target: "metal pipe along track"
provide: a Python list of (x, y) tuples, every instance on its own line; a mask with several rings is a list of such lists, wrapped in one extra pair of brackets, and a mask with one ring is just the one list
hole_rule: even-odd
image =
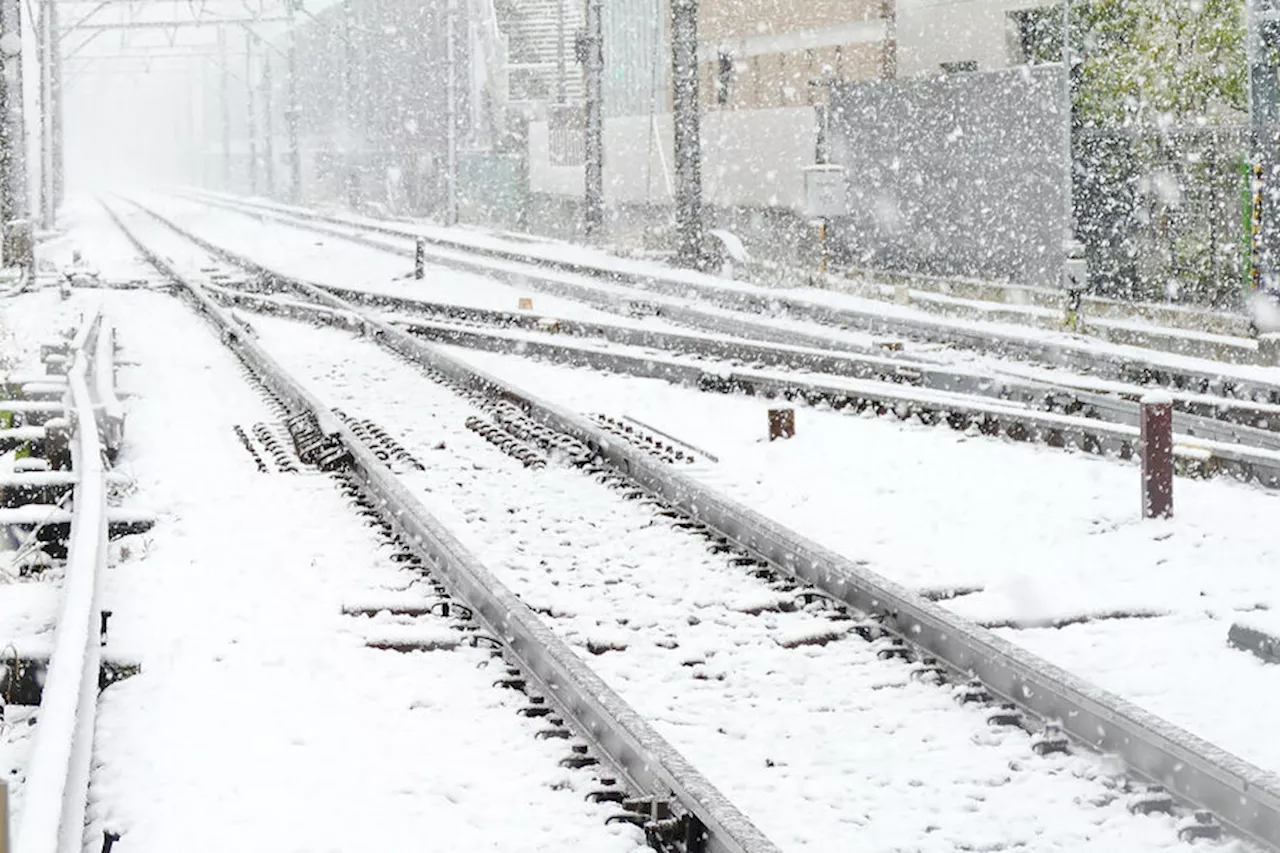
[(76, 478), (66, 574), (62, 594), (62, 603), (41, 704), (40, 718), (27, 775), (24, 804), (15, 839), (16, 849), (25, 853), (68, 853), (82, 850), (101, 653), (98, 632), (101, 611), (99, 601), (107, 552), (106, 480), (103, 453), (89, 387), (89, 359), (103, 322), (100, 313), (82, 327), (72, 346), (73, 360), (68, 372), (68, 385), (75, 425), (73, 449)]

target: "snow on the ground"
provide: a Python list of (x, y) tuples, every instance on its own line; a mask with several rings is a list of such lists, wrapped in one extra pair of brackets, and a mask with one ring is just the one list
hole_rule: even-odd
[[(1053, 329), (1036, 329), (992, 320), (942, 317), (914, 306), (902, 306), (838, 291), (812, 288), (780, 290), (613, 257), (582, 247), (558, 244), (550, 256), (560, 260), (576, 260), (601, 268), (658, 276), (665, 279), (752, 293), (774, 300), (785, 298), (793, 302), (853, 311), (865, 315), (916, 321), (944, 336), (952, 330), (986, 335), (1018, 345), (1061, 346), (1068, 350), (1092, 352), (1105, 357), (1136, 360), (1174, 369), (1255, 382), (1280, 384), (1280, 368), (1246, 364), (1230, 364), (1199, 357), (1115, 343)], [(236, 214), (184, 199), (165, 197), (156, 201), (168, 212), (235, 229), (241, 234), (238, 248), (263, 261), (271, 248), (258, 249), (265, 237), (245, 222), (253, 222), (252, 214)], [(771, 326), (847, 340), (865, 346), (874, 342), (872, 336), (782, 316), (754, 318)], [(476, 240), (458, 230), (406, 224), (404, 231), (457, 240), (482, 246), (520, 252), (524, 247), (482, 235)], [(998, 350), (990, 354), (963, 350), (943, 352), (944, 359), (997, 372), (1010, 363)], [(1131, 331), (1149, 329), (1154, 334), (1182, 335), (1200, 342), (1219, 342), (1236, 340), (1206, 333), (1184, 332), (1132, 321), (1105, 320), (1105, 324)], [(600, 290), (653, 301), (685, 301), (644, 290), (596, 281), (592, 284)], [(347, 271), (345, 262), (339, 265), (341, 279), (349, 283), (362, 280), (360, 273)], [(286, 270), (302, 276), (299, 260), (279, 257)], [(270, 220), (263, 221), (277, 229), (271, 236), (297, 230)], [(361, 221), (377, 225), (377, 221), (343, 216), (358, 232)], [(567, 300), (558, 300), (545, 309), (549, 312), (565, 310)], [(937, 348), (908, 343), (907, 347), (917, 354)], [(700, 309), (735, 317), (736, 312), (717, 311), (693, 299)], [(243, 222), (233, 227), (226, 220), (237, 215)], [(573, 310), (581, 312), (594, 310), (579, 303)], [(355, 286), (381, 289), (386, 285), (360, 284)], [(395, 238), (377, 238), (395, 246)], [(532, 254), (547, 256), (540, 246)], [(578, 275), (575, 281), (592, 281)], [(287, 206), (271, 205), (286, 211)]]
[[(365, 290), (373, 293), (409, 297), (490, 310), (517, 311), (521, 297), (533, 298), (537, 311), (575, 319), (606, 319), (615, 316), (568, 300), (505, 284), (484, 276), (462, 273), (428, 264), (424, 281), (413, 280), (413, 261), (386, 250), (355, 244), (348, 240), (293, 227), (271, 220), (166, 197), (146, 197), (139, 200), (213, 243), (247, 255), (262, 264), (313, 283)], [(403, 239), (370, 237), (403, 249)]]
[[(1052, 329), (1029, 329), (1019, 323), (1001, 321), (1015, 319), (1020, 307), (1000, 304), (988, 316), (944, 318), (917, 305), (898, 305), (840, 290), (808, 287), (774, 288), (671, 267), (650, 261), (619, 257), (599, 249), (557, 241), (528, 241), (513, 239), (513, 235), (463, 228), (445, 228), (419, 221), (397, 221), (394, 226), (405, 232), (482, 248), (510, 252), (625, 274), (748, 293), (876, 315), (915, 320), (940, 329), (958, 327), (970, 331), (983, 331), (1013, 340), (1082, 346), (1122, 357), (1150, 357), (1166, 365), (1212, 369), (1215, 362), (1101, 341)], [(1182, 336), (1203, 341), (1240, 343), (1240, 339), (1171, 328), (1133, 318), (1085, 318), (1099, 327)], [(1230, 375), (1280, 382), (1280, 370), (1243, 365), (1226, 371)], [(340, 211), (328, 211), (328, 215), (359, 226), (386, 227), (387, 221)], [(253, 203), (288, 213), (289, 206), (253, 198)], [(981, 308), (983, 304), (975, 300), (970, 308)]]
[[(1130, 692), (1115, 650), (1087, 639), (1092, 631), (1131, 630), (1119, 623), (1010, 635), (1067, 669), (1133, 699), (1146, 708), (1256, 763), (1280, 771), (1280, 745), (1255, 734), (1269, 725), (1269, 710), (1280, 697), (1280, 669), (1263, 667), (1226, 644), (1226, 633), (1238, 612), (1262, 606), (1280, 610), (1280, 543), (1274, 534), (1280, 494), (1222, 479), (1175, 481), (1175, 519), (1143, 522), (1139, 517), (1140, 471), (1132, 464), (931, 427), (799, 407), (794, 440), (767, 442), (767, 408), (782, 404), (744, 397), (704, 394), (664, 383), (538, 363), (514, 357), (451, 348), (466, 360), (556, 402), (589, 414), (628, 415), (712, 453), (721, 461), (696, 467), (694, 474), (723, 492), (900, 583), (925, 591), (981, 588), (945, 604), (966, 617), (994, 624), (1029, 624), (1091, 616), (1154, 612), (1171, 616), (1133, 624), (1149, 654), (1158, 655), (1162, 646), (1182, 647), (1190, 635), (1205, 645), (1196, 657), (1170, 656), (1171, 666), (1159, 670), (1161, 689)], [(1205, 699), (1205, 684), (1220, 687), (1217, 705)]]
[(397, 619), (344, 617), (342, 604), (399, 590), (425, 597), (417, 575), (401, 568), (325, 475), (260, 473), (231, 428), (272, 421), (272, 414), (206, 325), (172, 297), (147, 292), (104, 295), (127, 359), (140, 364), (121, 372), (138, 395), (127, 402), (127, 435), (120, 466), (135, 476), (142, 499), (159, 511), (154, 531), (119, 543), (103, 601), (114, 613), (107, 653), (141, 661), (142, 672), (102, 693), (91, 795), (91, 837), (103, 828), (123, 833), (122, 846), (142, 853), (177, 850), (336, 851), (455, 849), (526, 851), (636, 851), (644, 845), (634, 828), (603, 824), (612, 808), (585, 802), (592, 774), (559, 768), (567, 745), (533, 738), (541, 723), (517, 715), (522, 696), (491, 686), (500, 673), (486, 652), (474, 649), (405, 655), (365, 648), (365, 636), (396, 628)]
[[(313, 282), (383, 294), (496, 310), (518, 310), (520, 297), (531, 298), (537, 314), (635, 327), (671, 330), (677, 328), (655, 317), (637, 318), (603, 310), (570, 298), (549, 295), (536, 287), (522, 288), (482, 276), (431, 266), (424, 283), (403, 277), (408, 261), (398, 256), (413, 245), (407, 239), (361, 232), (358, 228), (342, 229), (389, 246), (387, 250), (358, 245), (339, 237), (316, 234), (301, 221), (297, 227), (237, 210), (230, 210), (170, 197), (146, 197), (146, 203), (199, 235), (274, 269)], [(706, 314), (729, 320), (743, 320), (742, 313), (699, 302), (696, 298), (672, 297), (570, 273), (540, 270), (537, 277), (591, 288), (600, 294), (643, 303), (694, 307)], [(877, 350), (879, 343), (896, 338), (822, 326), (821, 336), (861, 350)], [(813, 334), (815, 324), (780, 315), (750, 319), (779, 331)], [(527, 264), (497, 260), (482, 260), (486, 266), (520, 275), (528, 274)], [(442, 250), (440, 254), (471, 263), (477, 260), (460, 251)], [(937, 350), (936, 346), (905, 343), (911, 352)]]
[(262, 342), (324, 400), (356, 417), (373, 419), (420, 457), (427, 471), (401, 478), (500, 578), (547, 618), (559, 633), (784, 850), (834, 850), (859, 837), (872, 850), (946, 850), (1028, 845), (1040, 849), (1112, 849), (1120, 837), (1127, 849), (1161, 849), (1176, 846), (1171, 821), (1130, 817), (1121, 798), (1110, 798), (1100, 765), (1086, 757), (1037, 758), (1025, 733), (991, 731), (981, 710), (957, 707), (947, 690), (914, 683), (903, 665), (876, 659), (876, 648), (849, 636), (822, 647), (786, 648), (792, 640), (831, 628), (825, 620), (807, 612), (755, 612), (778, 592), (708, 550), (705, 540), (670, 528), (650, 511), (567, 467), (528, 470), (463, 426), (475, 409), (372, 344), (340, 332), (260, 317), (254, 322)]

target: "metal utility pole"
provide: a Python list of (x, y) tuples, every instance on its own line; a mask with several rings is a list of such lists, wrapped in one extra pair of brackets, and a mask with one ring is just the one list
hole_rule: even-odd
[(446, 10), (446, 136), (445, 200), (444, 225), (451, 226), (458, 223), (457, 173), (457, 130), (458, 116), (457, 101), (458, 95), (456, 57), (457, 4), (455, 0), (448, 0)]
[(62, 203), (64, 195), (65, 174), (63, 121), (62, 46), (57, 0), (48, 0), (48, 23), (50, 35), (50, 85), (51, 107), (50, 127), (52, 156), (53, 204), (55, 212)]
[(21, 16), (19, 0), (0, 0), (0, 59), (3, 63), (3, 72), (0, 76), (0, 181), (0, 216), (5, 224), (13, 220), (25, 217), (28, 209), (26, 178), (24, 121), (23, 117), (21, 43)]
[(355, 83), (355, 67), (359, 59), (355, 46), (356, 32), (353, 0), (343, 0), (343, 18), (345, 30), (344, 46), (345, 50), (343, 73), (343, 84), (345, 100), (345, 122), (347, 130), (346, 179), (349, 209), (356, 210), (360, 205), (360, 185), (357, 162), (356, 139), (356, 127), (357, 123)]
[(584, 151), (585, 156), (584, 179), (584, 228), (587, 239), (591, 239), (597, 236), (604, 222), (603, 199), (603, 165), (604, 154), (602, 93), (603, 85), (603, 45), (602, 0), (587, 0), (586, 11), (585, 67), (586, 79), (586, 105)]
[(1280, 7), (1272, 0), (1246, 0), (1247, 32), (1247, 52), (1249, 69), (1248, 102), (1253, 148), (1254, 181), (1253, 196), (1254, 203), (1251, 254), (1251, 286), (1273, 289), (1280, 285), (1280, 197), (1280, 82), (1275, 59), (1280, 53)]
[(53, 0), (43, 0), (40, 7), (37, 22), (38, 52), (38, 63), (40, 74), (39, 108), (40, 112), (40, 153), (41, 157), (40, 178), (40, 204), (42, 228), (51, 229), (55, 226), (54, 203), (52, 124), (52, 58), (54, 38), (51, 28), (51, 15), (54, 4)]
[(272, 60), (269, 52), (264, 50), (263, 63), (262, 84), (264, 107), (264, 154), (266, 193), (268, 197), (275, 197), (275, 147), (274, 142), (273, 101)]
[(1078, 329), (1081, 318), (1080, 311), (1084, 294), (1088, 286), (1088, 269), (1084, 245), (1076, 239), (1076, 220), (1074, 204), (1073, 98), (1072, 93), (1072, 63), (1070, 38), (1071, 0), (1062, 0), (1062, 63), (1064, 128), (1063, 133), (1064, 181), (1064, 216), (1062, 287), (1065, 296), (1064, 311), (1064, 325), (1070, 329)]
[(604, 222), (604, 47), (603, 0), (586, 0), (586, 137), (584, 141), (585, 166), (584, 171), (584, 198), (582, 202), (582, 222), (588, 239), (598, 236)]
[(222, 154), (223, 179), (222, 188), (226, 193), (232, 191), (232, 163), (230, 147), (231, 133), (230, 106), (230, 71), (225, 26), (218, 26), (218, 37), (219, 63), (221, 71), (220, 102), (221, 114)]
[(287, 0), (287, 13), (289, 30), (287, 52), (287, 99), (285, 111), (285, 121), (289, 160), (290, 182), (288, 201), (292, 204), (300, 204), (302, 197), (302, 174), (299, 136), (300, 112), (297, 89), (297, 35), (295, 25), (295, 8), (297, 0)]
[(258, 194), (258, 172), (256, 131), (256, 107), (253, 82), (253, 34), (246, 29), (245, 36), (245, 88), (247, 107), (247, 127), (246, 131), (247, 139), (249, 190), (251, 194)]
[(565, 6), (566, 0), (556, 0), (557, 4), (557, 73), (558, 77), (557, 96), (557, 104), (566, 104), (568, 99), (567, 88), (567, 53), (566, 48), (567, 26)]
[(1063, 107), (1065, 118), (1065, 127), (1063, 137), (1063, 145), (1065, 176), (1065, 225), (1064, 244), (1074, 239), (1073, 169), (1072, 122), (1071, 51), (1070, 42), (1071, 0), (1062, 0), (1062, 62), (1063, 68), (1062, 87)]
[(700, 268), (704, 266), (700, 145), (700, 121), (697, 20), (698, 0), (671, 0), (672, 14), (673, 93), (674, 107), (674, 152), (676, 179), (675, 195), (678, 235), (677, 262), (688, 267)]

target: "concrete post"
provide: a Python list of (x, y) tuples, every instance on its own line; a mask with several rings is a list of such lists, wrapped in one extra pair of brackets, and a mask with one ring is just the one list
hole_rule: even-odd
[(1174, 470), (1172, 398), (1162, 393), (1152, 393), (1143, 397), (1140, 403), (1140, 440), (1139, 451), (1141, 462), (1143, 518), (1170, 518), (1173, 512), (1173, 480)]
[(425, 263), (426, 241), (424, 238), (418, 238), (415, 245), (414, 279), (421, 280), (425, 278)]

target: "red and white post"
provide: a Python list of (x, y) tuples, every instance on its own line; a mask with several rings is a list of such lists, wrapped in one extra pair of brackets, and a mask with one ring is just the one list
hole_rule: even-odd
[(1143, 397), (1140, 402), (1140, 441), (1139, 450), (1142, 474), (1142, 502), (1144, 518), (1170, 518), (1173, 513), (1173, 484), (1174, 466), (1173, 423), (1173, 401), (1167, 394), (1153, 393)]

